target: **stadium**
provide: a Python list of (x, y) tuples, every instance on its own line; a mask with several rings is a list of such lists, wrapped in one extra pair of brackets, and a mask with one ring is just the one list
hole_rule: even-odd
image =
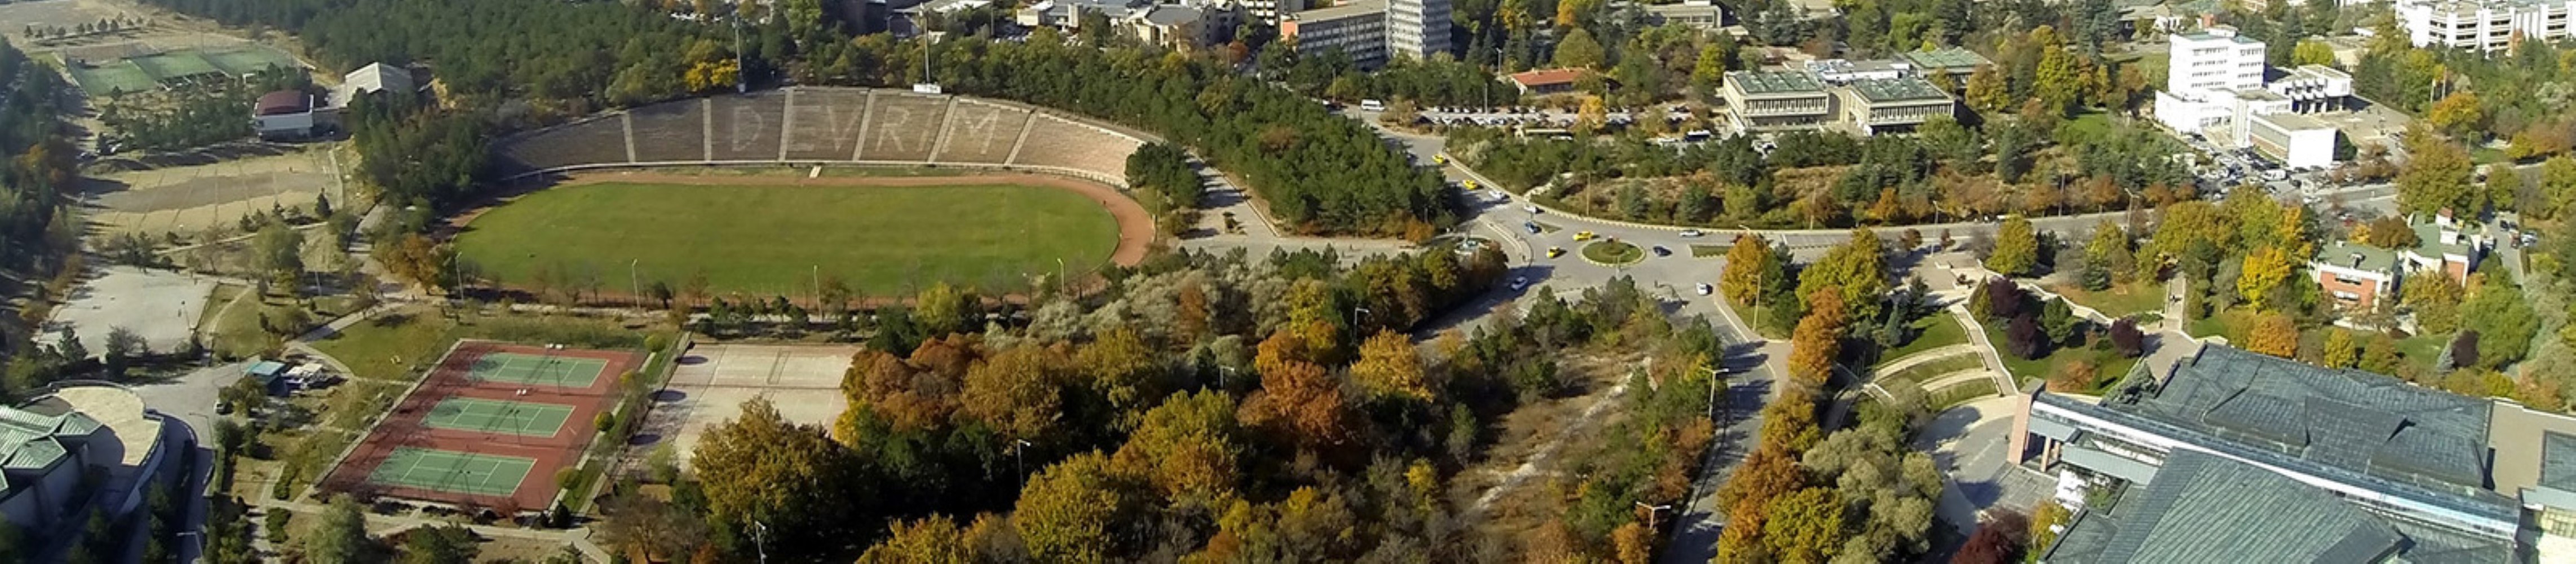
[[(1135, 265), (1153, 239), (1152, 217), (1125, 194), (1125, 162), (1150, 136), (1031, 106), (980, 98), (877, 89), (800, 87), (675, 101), (609, 113), (496, 141), (494, 151), (501, 178), (527, 186), (509, 201), (459, 217), (458, 248), (476, 276), (526, 290), (584, 279), (608, 293), (699, 277), (717, 294), (810, 295), (828, 278), (842, 280), (860, 295), (896, 295), (939, 281), (988, 287), (1016, 285), (1037, 274), (1078, 275), (1108, 264)], [(746, 170), (740, 174), (704, 172), (707, 165)]]

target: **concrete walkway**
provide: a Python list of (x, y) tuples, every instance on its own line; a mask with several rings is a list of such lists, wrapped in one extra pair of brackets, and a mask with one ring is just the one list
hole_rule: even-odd
[(1961, 304), (1954, 304), (1944, 309), (1953, 315), (1956, 320), (1964, 326), (1972, 344), (1980, 355), (1984, 365), (1995, 380), (1997, 391), (2009, 394), (2019, 389), (2007, 370), (1980, 323)]

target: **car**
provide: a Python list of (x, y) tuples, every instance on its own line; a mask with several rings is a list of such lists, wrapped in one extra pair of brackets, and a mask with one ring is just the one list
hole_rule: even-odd
[(1448, 163), (1448, 159), (1445, 154), (1441, 154), (1435, 155), (1433, 159), (1435, 163), (1444, 165)]
[(1704, 236), (1705, 233), (1696, 229), (1686, 229), (1679, 232), (1679, 236), (1685, 238), (1696, 238)]
[(1542, 209), (1534, 205), (1529, 205), (1524, 207), (1524, 212), (1535, 215), (1543, 213)]
[(1534, 222), (1525, 222), (1524, 225), (1525, 230), (1531, 234), (1538, 234), (1542, 231), (1540, 226)]
[(1579, 241), (1588, 241), (1598, 236), (1590, 231), (1579, 231), (1574, 236), (1574, 240)]
[(1547, 258), (1557, 258), (1562, 256), (1565, 252), (1561, 247), (1550, 247), (1546, 252)]
[(1667, 257), (1673, 254), (1671, 250), (1663, 246), (1658, 245), (1651, 247), (1651, 252), (1658, 257)]
[(1509, 288), (1514, 291), (1521, 291), (1527, 287), (1527, 281), (1525, 277), (1515, 277), (1510, 283)]
[(1463, 180), (1463, 187), (1467, 190), (1471, 191), (1480, 189), (1480, 185), (1474, 180)]
[(1695, 289), (1697, 294), (1703, 296), (1712, 295), (1714, 292), (1714, 288), (1709, 283), (1698, 283)]

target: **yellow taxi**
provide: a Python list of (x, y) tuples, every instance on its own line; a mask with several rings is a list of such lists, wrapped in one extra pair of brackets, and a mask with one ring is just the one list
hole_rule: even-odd
[(1561, 256), (1565, 253), (1564, 249), (1557, 247), (1550, 247), (1546, 253), (1547, 258), (1557, 258)]
[(1574, 235), (1574, 240), (1579, 241), (1587, 241), (1596, 237), (1595, 233), (1588, 231), (1580, 231)]

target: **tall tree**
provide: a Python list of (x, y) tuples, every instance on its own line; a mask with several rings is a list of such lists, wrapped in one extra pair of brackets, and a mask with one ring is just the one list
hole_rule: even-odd
[(1884, 245), (1874, 232), (1866, 229), (1853, 229), (1847, 242), (1830, 249), (1824, 257), (1801, 271), (1797, 288), (1799, 295), (1810, 296), (1819, 290), (1829, 290), (1837, 294), (1844, 313), (1851, 319), (1877, 320), (1890, 284), (1890, 278), (1884, 255)]
[(1607, 61), (1603, 45), (1586, 29), (1576, 28), (1558, 42), (1553, 60), (1555, 66), (1562, 68), (1599, 69)]
[(2258, 317), (2252, 327), (2248, 329), (2245, 348), (2250, 351), (2285, 358), (2294, 357), (2297, 353), (2299, 335), (2295, 320), (2283, 313), (2268, 313)]
[(1116, 528), (1127, 522), (1133, 507), (1126, 480), (1110, 472), (1106, 457), (1095, 451), (1063, 460), (1032, 476), (1018, 501), (1011, 518), (1026, 543), (1029, 553), (1039, 561), (1089, 564), (1110, 562), (1120, 552)]
[(377, 562), (381, 559), (382, 548), (368, 535), (362, 510), (358, 503), (346, 495), (339, 495), (330, 501), (313, 527), (301, 537), (306, 558), (310, 561), (332, 564), (355, 564)]
[(1808, 295), (1807, 316), (1799, 322), (1792, 336), (1792, 348), (1789, 369), (1793, 381), (1812, 389), (1821, 389), (1833, 377), (1833, 367), (1840, 353), (1839, 339), (1847, 321), (1844, 305), (1838, 293), (1828, 289), (1821, 289)]
[(1771, 262), (1774, 257), (1767, 241), (1757, 235), (1747, 234), (1738, 237), (1726, 255), (1726, 265), (1719, 284), (1721, 290), (1726, 298), (1739, 305), (1752, 305), (1764, 287), (1763, 279), (1769, 271), (1778, 270), (1777, 266)]
[(708, 427), (694, 450), (692, 464), (703, 485), (710, 520), (744, 530), (763, 526), (775, 536), (769, 549), (773, 554), (802, 555), (823, 553), (845, 545), (848, 529), (873, 502), (861, 487), (866, 480), (854, 475), (848, 455), (819, 428), (788, 422), (765, 397), (745, 401), (739, 417)]
[(1988, 268), (2008, 276), (2024, 276), (2033, 274), (2039, 263), (2039, 244), (2034, 226), (2026, 217), (2015, 215), (2004, 220), (1997, 232), (1993, 250), (1987, 261)]
[(2405, 142), (2410, 159), (2396, 177), (2398, 209), (2401, 213), (2430, 215), (2447, 209), (2466, 214), (2476, 211), (2470, 207), (2476, 193), (2471, 183), (2472, 167), (2468, 154), (2460, 146), (2429, 131), (2417, 130), (2410, 133)]

